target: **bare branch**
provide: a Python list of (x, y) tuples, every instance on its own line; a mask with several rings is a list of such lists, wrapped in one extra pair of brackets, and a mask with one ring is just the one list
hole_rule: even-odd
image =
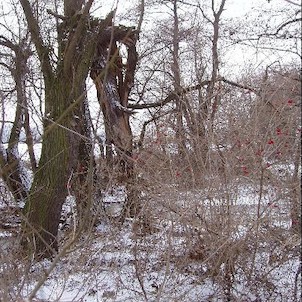
[(36, 48), (41, 65), (43, 74), (48, 78), (52, 78), (52, 69), (49, 56), (48, 49), (44, 43), (42, 38), (40, 34), (40, 29), (37, 21), (33, 14), (32, 9), (28, 0), (19, 0), (23, 8), (24, 13), (26, 17), (27, 22), (31, 36)]
[(72, 61), (75, 53), (78, 42), (85, 28), (85, 22), (89, 13), (91, 7), (94, 0), (89, 0), (85, 6), (82, 14), (79, 21), (74, 34), (70, 42), (67, 46), (67, 48), (65, 52), (64, 67), (64, 71), (66, 72), (70, 69), (72, 65)]
[(284, 23), (285, 24), (280, 25), (279, 27), (274, 34), (275, 35), (277, 35), (279, 32), (281, 30), (288, 25), (296, 22), (301, 22), (302, 20), (302, 18), (298, 18), (294, 19)]
[(47, 9), (47, 13), (53, 16), (58, 19), (65, 20), (67, 19), (67, 17), (60, 15), (54, 12), (49, 9)]
[(258, 91), (255, 89), (249, 86), (237, 83), (230, 80), (228, 80), (223, 77), (221, 77), (220, 80), (226, 83), (227, 84), (228, 84), (235, 87), (247, 90), (256, 94), (257, 95), (259, 95), (259, 91)]
[(143, 0), (141, 0), (140, 7), (140, 14), (138, 23), (137, 28), (138, 36), (139, 34), (140, 33), (143, 21), (145, 9), (145, 1)]
[(177, 92), (172, 92), (164, 99), (158, 102), (143, 104), (128, 104), (128, 108), (135, 109), (143, 109), (159, 107), (163, 106), (174, 100), (178, 97), (192, 91), (201, 89), (202, 87), (210, 84), (210, 81), (206, 80), (199, 84), (186, 88), (183, 89)]
[(291, 0), (283, 0), (293, 5), (301, 7), (301, 4), (299, 3), (297, 3)]

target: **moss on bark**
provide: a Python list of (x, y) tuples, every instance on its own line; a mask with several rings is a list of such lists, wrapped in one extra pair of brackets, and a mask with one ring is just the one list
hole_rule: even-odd
[(70, 133), (68, 129), (71, 128), (72, 114), (68, 113), (71, 105), (70, 98), (72, 94), (71, 87), (64, 79), (58, 79), (53, 82), (52, 88), (46, 95), (46, 103), (49, 104), (48, 111), (44, 125), (44, 132), (41, 157), (38, 168), (35, 174), (32, 186), (24, 210), (26, 218), (23, 225), (23, 229), (25, 237), (25, 242), (28, 247), (33, 248), (37, 255), (42, 254), (46, 256), (52, 255), (53, 251), (57, 249), (57, 235), (61, 210), (67, 194), (67, 183), (72, 167), (71, 163), (72, 149), (73, 145), (72, 140), (77, 140)]

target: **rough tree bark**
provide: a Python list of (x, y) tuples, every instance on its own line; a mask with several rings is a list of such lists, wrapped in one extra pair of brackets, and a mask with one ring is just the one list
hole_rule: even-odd
[(68, 181), (71, 174), (76, 168), (79, 157), (79, 150), (82, 136), (79, 120), (83, 119), (82, 105), (85, 98), (85, 92), (83, 93), (85, 83), (94, 54), (98, 37), (111, 20), (112, 14), (102, 21), (98, 20), (90, 20), (89, 13), (93, 0), (87, 1), (86, 5), (82, 7), (83, 1), (65, 1), (65, 15), (60, 22), (58, 30), (58, 59), (55, 68), (51, 63), (48, 46), (43, 41), (39, 25), (28, 0), (20, 0), (27, 22), (30, 33), (38, 55), (44, 80), (45, 90), (45, 118), (43, 128), (44, 132), (43, 137), (41, 157), (24, 210), (26, 218), (23, 224), (23, 242), (26, 248), (32, 250), (36, 257), (51, 257), (58, 248), (57, 236), (62, 206), (66, 198)]
[[(126, 184), (128, 189), (127, 203), (125, 208), (130, 216), (134, 216), (138, 214), (139, 209), (137, 201), (135, 201), (136, 197), (134, 186), (135, 175), (133, 169), (132, 149), (133, 145), (133, 137), (129, 122), (131, 111), (127, 108), (128, 104), (128, 98), (133, 84), (135, 71), (137, 60), (137, 55), (135, 46), (137, 37), (137, 33), (134, 29), (120, 26), (114, 26), (103, 33), (102, 37), (99, 40), (96, 55), (91, 72), (91, 77), (94, 81), (97, 91), (98, 99), (104, 115), (107, 147), (107, 155), (109, 152), (109, 164), (113, 169), (112, 148), (112, 144), (117, 154), (117, 168), (119, 175), (118, 177), (120, 182)], [(122, 63), (117, 42), (122, 43), (127, 47), (128, 55), (126, 64)], [(126, 213), (121, 216), (125, 217)]]

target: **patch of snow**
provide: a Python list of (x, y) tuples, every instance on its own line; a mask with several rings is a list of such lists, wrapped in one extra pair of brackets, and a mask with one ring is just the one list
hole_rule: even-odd
[[(70, 252), (63, 256), (38, 292), (36, 298), (45, 301), (122, 301), (202, 301), (223, 301), (225, 297), (225, 277), (226, 262), (221, 262), (217, 267), (217, 276), (212, 276), (211, 271), (219, 259), (230, 256), (226, 253), (235, 251), (243, 243), (243, 247), (238, 253), (234, 266), (234, 274), (231, 289), (232, 301), (267, 301), (276, 302), (291, 301), (296, 282), (299, 297), (301, 280), (296, 278), (300, 263), (298, 253), (294, 254), (301, 240), (298, 235), (290, 237), (286, 223), (288, 219), (284, 213), (287, 203), (282, 200), (277, 202), (280, 208), (267, 206), (269, 200), (276, 200), (281, 192), (276, 192), (273, 187), (265, 187), (260, 202), (262, 214), (259, 229), (256, 233), (255, 225), (259, 195), (257, 187), (250, 185), (233, 186), (230, 184), (228, 193), (222, 185), (215, 190), (176, 191), (176, 186), (170, 186), (166, 192), (161, 190), (156, 199), (148, 198), (148, 206), (153, 210), (151, 220), (156, 226), (156, 231), (142, 235), (135, 230), (135, 220), (126, 220), (122, 227), (104, 219), (90, 234), (90, 240), (85, 240), (85, 234)], [(229, 235), (212, 233), (204, 227), (202, 219), (207, 220), (210, 225), (216, 223), (212, 218), (210, 210), (217, 214), (216, 209), (225, 209), (226, 195), (229, 199), (234, 224), (230, 229)], [(22, 293), (23, 298), (27, 297), (50, 266), (51, 262), (43, 261), (32, 266)], [(122, 206), (127, 198), (126, 186), (118, 186), (109, 189), (101, 194), (105, 206)], [(63, 213), (69, 213), (75, 210), (75, 199), (70, 194), (63, 206)], [(195, 260), (188, 256), (192, 249), (204, 249), (205, 256)], [(193, 217), (202, 227), (194, 233)], [(231, 249), (224, 251), (225, 241)], [(267, 218), (270, 224), (262, 223)], [(210, 199), (206, 193), (213, 194)], [(218, 249), (211, 250), (212, 245)], [(199, 212), (195, 213), (196, 205)]]
[(103, 202), (106, 203), (124, 203), (127, 197), (127, 191), (125, 186), (124, 185), (120, 185), (109, 189), (110, 190), (105, 191), (103, 197)]
[(116, 217), (122, 214), (123, 207), (127, 197), (127, 191), (125, 186), (121, 185), (111, 188), (103, 193), (103, 201), (104, 209), (107, 215), (112, 217)]

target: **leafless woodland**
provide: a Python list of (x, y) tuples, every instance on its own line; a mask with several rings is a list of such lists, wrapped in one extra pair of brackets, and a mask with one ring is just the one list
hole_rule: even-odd
[(244, 14), (238, 10), (246, 8), (243, 2), (226, 0), (198, 1), (163, 0), (135, 1), (109, 5), (99, 0), (49, 1), (12, 0), (0, 5), (0, 93), (1, 97), (0, 152), (0, 301), (300, 301), (301, 291), (301, 62), (301, 4), (294, 0), (255, 1), (254, 6)]

